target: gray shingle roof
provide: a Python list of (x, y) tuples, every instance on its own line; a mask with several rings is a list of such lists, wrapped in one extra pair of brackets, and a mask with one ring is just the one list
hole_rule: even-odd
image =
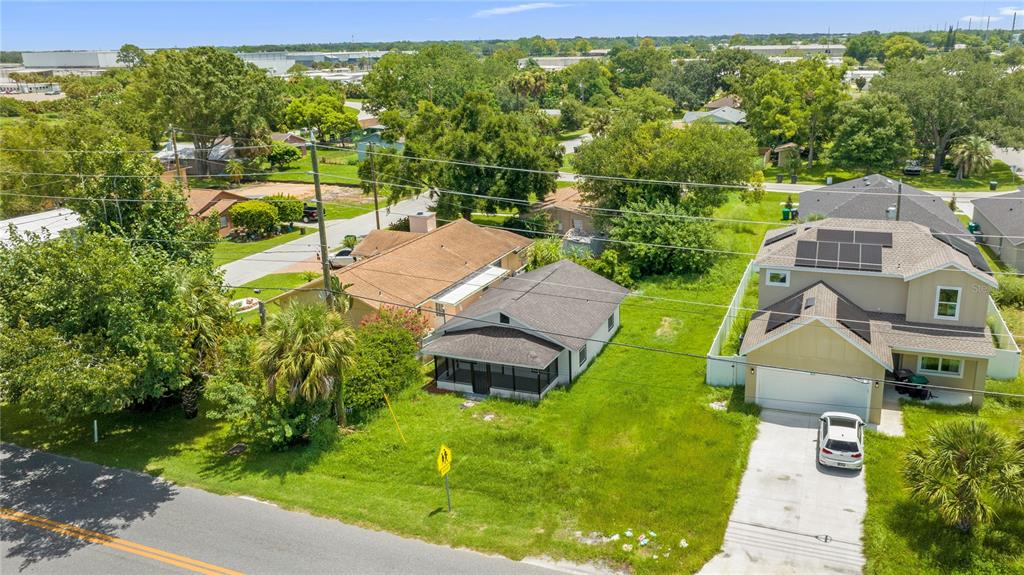
[[(799, 210), (802, 217), (818, 214), (828, 217), (882, 220), (887, 220), (887, 209), (896, 204), (900, 183), (878, 174), (874, 174), (866, 177), (835, 184), (801, 193)], [(900, 220), (917, 223), (942, 233), (948, 233), (971, 237), (957, 217), (942, 198), (904, 183), (900, 203)]]
[(1011, 243), (1015, 245), (1024, 244), (1024, 190), (972, 200), (975, 212), (984, 216), (996, 229), (992, 230), (981, 229), (981, 234), (994, 235), (1002, 235)]
[(487, 326), (450, 332), (425, 344), (422, 349), (422, 354), (457, 358), (540, 369), (547, 367), (562, 352), (562, 347), (558, 345), (514, 328), (495, 326)]
[[(569, 260), (562, 260), (547, 266), (507, 279), (496, 289), (491, 289), (458, 315), (467, 318), (481, 317), (498, 311), (537, 331), (541, 337), (553, 340), (568, 348), (577, 349), (603, 325), (625, 297), (629, 290)], [(450, 322), (446, 332), (451, 333), (462, 321)]]

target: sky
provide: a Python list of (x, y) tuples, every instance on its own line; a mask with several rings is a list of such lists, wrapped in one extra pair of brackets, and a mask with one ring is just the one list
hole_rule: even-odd
[(1024, 28), (1024, 0), (960, 2), (805, 1), (790, 2), (773, 0), (738, 2), (640, 2), (555, 0), (548, 2), (403, 2), (380, 0), (370, 2), (202, 1), (175, 1), (65, 2), (0, 0), (0, 49), (9, 50), (115, 49), (128, 42), (146, 48), (277, 43), (515, 38), (536, 35), (548, 37), (601, 36), (716, 35), (720, 34), (785, 32), (832, 33), (937, 29), (956, 24), (983, 28), (988, 17), (993, 28), (1010, 28), (1013, 11), (1019, 11), (1016, 28)]

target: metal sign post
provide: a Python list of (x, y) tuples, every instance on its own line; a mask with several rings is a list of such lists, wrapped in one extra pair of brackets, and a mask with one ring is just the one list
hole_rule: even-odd
[(446, 490), (448, 512), (450, 513), (452, 511), (451, 496), (448, 476), (447, 473), (444, 477), (444, 481)]

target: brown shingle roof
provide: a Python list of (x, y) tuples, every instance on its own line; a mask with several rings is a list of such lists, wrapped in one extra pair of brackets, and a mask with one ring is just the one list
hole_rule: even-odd
[(574, 187), (558, 188), (553, 194), (548, 196), (545, 200), (534, 205), (534, 209), (538, 211), (549, 210), (547, 209), (558, 208), (577, 213), (588, 214), (588, 211), (582, 208), (581, 203), (580, 193), (578, 189)]
[(501, 364), (541, 369), (549, 365), (559, 354), (563, 348), (549, 341), (517, 329), (498, 326), (487, 326), (450, 332), (429, 342), (423, 346), (421, 353), (425, 355), (434, 355)]
[(191, 216), (204, 217), (211, 209), (215, 209), (221, 214), (237, 202), (249, 200), (247, 198), (229, 191), (203, 188), (194, 188), (190, 190), (187, 199), (187, 205)]
[(363, 259), (336, 272), (342, 284), (352, 284), (345, 288), (348, 294), (378, 308), (384, 300), (401, 305), (418, 305), (507, 254), (527, 247), (532, 241), (512, 232), (475, 225), (466, 220), (459, 219), (424, 234), (373, 257)]
[(392, 230), (378, 230), (374, 229), (353, 249), (352, 255), (361, 258), (374, 256), (401, 245), (421, 235), (420, 233)]

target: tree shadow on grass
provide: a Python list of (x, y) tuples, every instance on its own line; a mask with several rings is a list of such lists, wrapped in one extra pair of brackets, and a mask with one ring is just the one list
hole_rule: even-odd
[(229, 481), (237, 481), (248, 477), (275, 478), (280, 482), (284, 481), (288, 475), (306, 472), (312, 467), (333, 447), (339, 442), (345, 440), (340, 435), (335, 441), (302, 443), (279, 449), (273, 449), (263, 446), (249, 444), (240, 455), (232, 455), (227, 452), (238, 444), (238, 439), (224, 435), (205, 444), (199, 475), (205, 479), (215, 479)]
[[(178, 494), (173, 485), (145, 474), (101, 466), (7, 444), (0, 444), (0, 458), (2, 462), (0, 506), (54, 521), (71, 524), (92, 531), (112, 535), (134, 522), (153, 515), (161, 505), (173, 499)], [(65, 557), (90, 543), (76, 537), (62, 536), (43, 528), (5, 519), (2, 539), (7, 545), (6, 559), (20, 559), (20, 570), (39, 562)]]
[(993, 525), (978, 528), (971, 534), (965, 534), (941, 522), (935, 514), (923, 505), (908, 499), (894, 505), (889, 515), (888, 523), (893, 532), (899, 534), (906, 539), (909, 547), (921, 563), (932, 565), (942, 572), (1008, 572), (1012, 563), (1024, 553), (1024, 514), (1009, 510), (1003, 511)]

